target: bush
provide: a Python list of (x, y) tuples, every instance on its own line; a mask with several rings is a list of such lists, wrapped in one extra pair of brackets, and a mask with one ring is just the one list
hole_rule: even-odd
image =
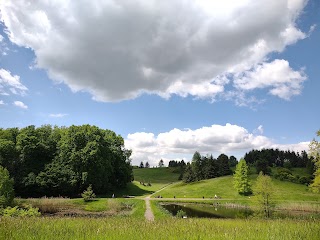
[(299, 178), (299, 183), (306, 185), (309, 185), (312, 181), (313, 180), (309, 177), (307, 177), (303, 176)]
[(177, 218), (182, 218), (186, 216), (186, 212), (182, 211), (184, 210), (179, 210), (176, 215)]
[(13, 207), (8, 207), (2, 210), (1, 215), (8, 217), (37, 217), (41, 215), (38, 208), (34, 208), (30, 207), (26, 209), (17, 208), (19, 207), (17, 206)]
[(85, 202), (92, 201), (96, 196), (92, 189), (92, 185), (90, 184), (89, 186), (81, 195), (83, 198)]

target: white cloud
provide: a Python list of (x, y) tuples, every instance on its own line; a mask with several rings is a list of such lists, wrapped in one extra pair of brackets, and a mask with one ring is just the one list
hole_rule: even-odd
[[(244, 71), (246, 75), (250, 75), (247, 70), (255, 66), (266, 66), (266, 57), (272, 52), (283, 51), (287, 45), (292, 44), (308, 36), (296, 27), (296, 21), (308, 0), (243, 0), (239, 1), (171, 0), (164, 1), (146, 0), (117, 1), (113, 0), (71, 1), (45, 1), (29, 3), (29, 1), (2, 1), (0, 5), (1, 17), (11, 41), (19, 45), (33, 49), (36, 56), (36, 66), (47, 70), (51, 78), (57, 81), (66, 83), (73, 91), (89, 91), (95, 100), (104, 101), (116, 101), (134, 98), (144, 93), (153, 93), (167, 98), (174, 94), (181, 96), (191, 95), (200, 98), (212, 99), (223, 94), (227, 81), (214, 82), (217, 76), (240, 73)], [(299, 93), (301, 88), (293, 86), (288, 82), (278, 87), (278, 80), (273, 85), (266, 79), (271, 94), (286, 99)], [(249, 83), (242, 87), (238, 80), (237, 88), (245, 88)], [(293, 89), (295, 93), (289, 93)]]
[(14, 101), (13, 104), (14, 106), (24, 109), (28, 109), (28, 106), (23, 103), (24, 102), (18, 101)]
[(49, 114), (49, 117), (56, 118), (62, 118), (68, 115), (69, 114), (58, 113), (56, 114)]
[(125, 140), (125, 147), (133, 150), (132, 159), (134, 165), (138, 165), (141, 161), (147, 161), (152, 165), (157, 165), (160, 159), (164, 160), (167, 165), (170, 159), (183, 159), (190, 161), (192, 154), (196, 151), (200, 151), (201, 155), (210, 154), (215, 154), (215, 157), (222, 153), (228, 154), (229, 156), (234, 155), (241, 158), (245, 153), (253, 149), (272, 148), (277, 148), (285, 150), (292, 150), (299, 151), (308, 149), (308, 142), (304, 142), (296, 144), (276, 144), (270, 139), (262, 135), (263, 131), (262, 124), (252, 133), (240, 126), (229, 124), (223, 125), (214, 125), (193, 130), (189, 129), (180, 130), (180, 129), (173, 129), (168, 132), (161, 133), (156, 136), (152, 133), (139, 132), (131, 134), (129, 134)]
[(251, 90), (261, 88), (271, 88), (269, 92), (271, 94), (287, 100), (289, 100), (292, 96), (300, 94), (302, 89), (302, 83), (307, 79), (303, 71), (303, 70), (298, 71), (294, 71), (289, 65), (288, 61), (282, 60), (277, 59), (270, 63), (264, 63), (256, 65), (253, 70), (243, 72), (234, 82), (236, 88), (243, 90)]
[(10, 95), (9, 92), (16, 95), (21, 95), (21, 96), (25, 95), (25, 94), (28, 89), (27, 87), (23, 85), (20, 81), (20, 77), (16, 75), (12, 75), (11, 72), (1, 68), (0, 71), (0, 95)]
[(0, 100), (0, 105), (5, 105), (5, 104), (3, 100)]

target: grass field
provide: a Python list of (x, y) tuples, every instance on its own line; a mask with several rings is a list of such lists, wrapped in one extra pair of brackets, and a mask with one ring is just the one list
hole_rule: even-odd
[(23, 218), (0, 218), (0, 240), (31, 239), (132, 239), (209, 239), (286, 239), (290, 240), (295, 239), (320, 239), (320, 226), (317, 221), (291, 220), (259, 220), (255, 219), (249, 220), (182, 219), (172, 218), (168, 218), (152, 222), (143, 221), (135, 218), (125, 217), (114, 217), (110, 218), (31, 218), (27, 219)]
[(180, 174), (178, 173), (177, 168), (169, 168), (165, 167), (167, 168), (139, 168), (133, 169), (134, 176), (134, 180), (139, 182), (140, 181), (145, 182), (145, 183), (149, 182), (152, 184), (157, 183), (166, 184), (172, 182), (177, 182)]

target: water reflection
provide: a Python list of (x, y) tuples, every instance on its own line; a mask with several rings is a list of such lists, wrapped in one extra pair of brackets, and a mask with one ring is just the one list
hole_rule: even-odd
[(229, 208), (221, 206), (217, 206), (202, 204), (174, 204), (164, 203), (163, 202), (162, 207), (169, 211), (174, 217), (180, 209), (181, 210), (185, 212), (188, 217), (205, 218), (246, 218), (252, 215), (253, 211), (247, 208)]

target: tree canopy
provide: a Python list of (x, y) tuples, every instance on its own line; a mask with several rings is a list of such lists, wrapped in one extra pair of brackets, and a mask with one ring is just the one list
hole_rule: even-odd
[(130, 159), (131, 151), (124, 148), (124, 141), (122, 137), (110, 130), (104, 130), (94, 126), (88, 125), (64, 127), (53, 127), (49, 125), (45, 125), (38, 128), (34, 126), (30, 126), (20, 129), (16, 128), (4, 129), (0, 129), (0, 165), (8, 169), (15, 182), (15, 187), (16, 195), (25, 197), (38, 196), (56, 196), (60, 195), (69, 196), (78, 195), (91, 184), (97, 193), (105, 193), (116, 188), (122, 188), (133, 179), (132, 170), (130, 163)]

